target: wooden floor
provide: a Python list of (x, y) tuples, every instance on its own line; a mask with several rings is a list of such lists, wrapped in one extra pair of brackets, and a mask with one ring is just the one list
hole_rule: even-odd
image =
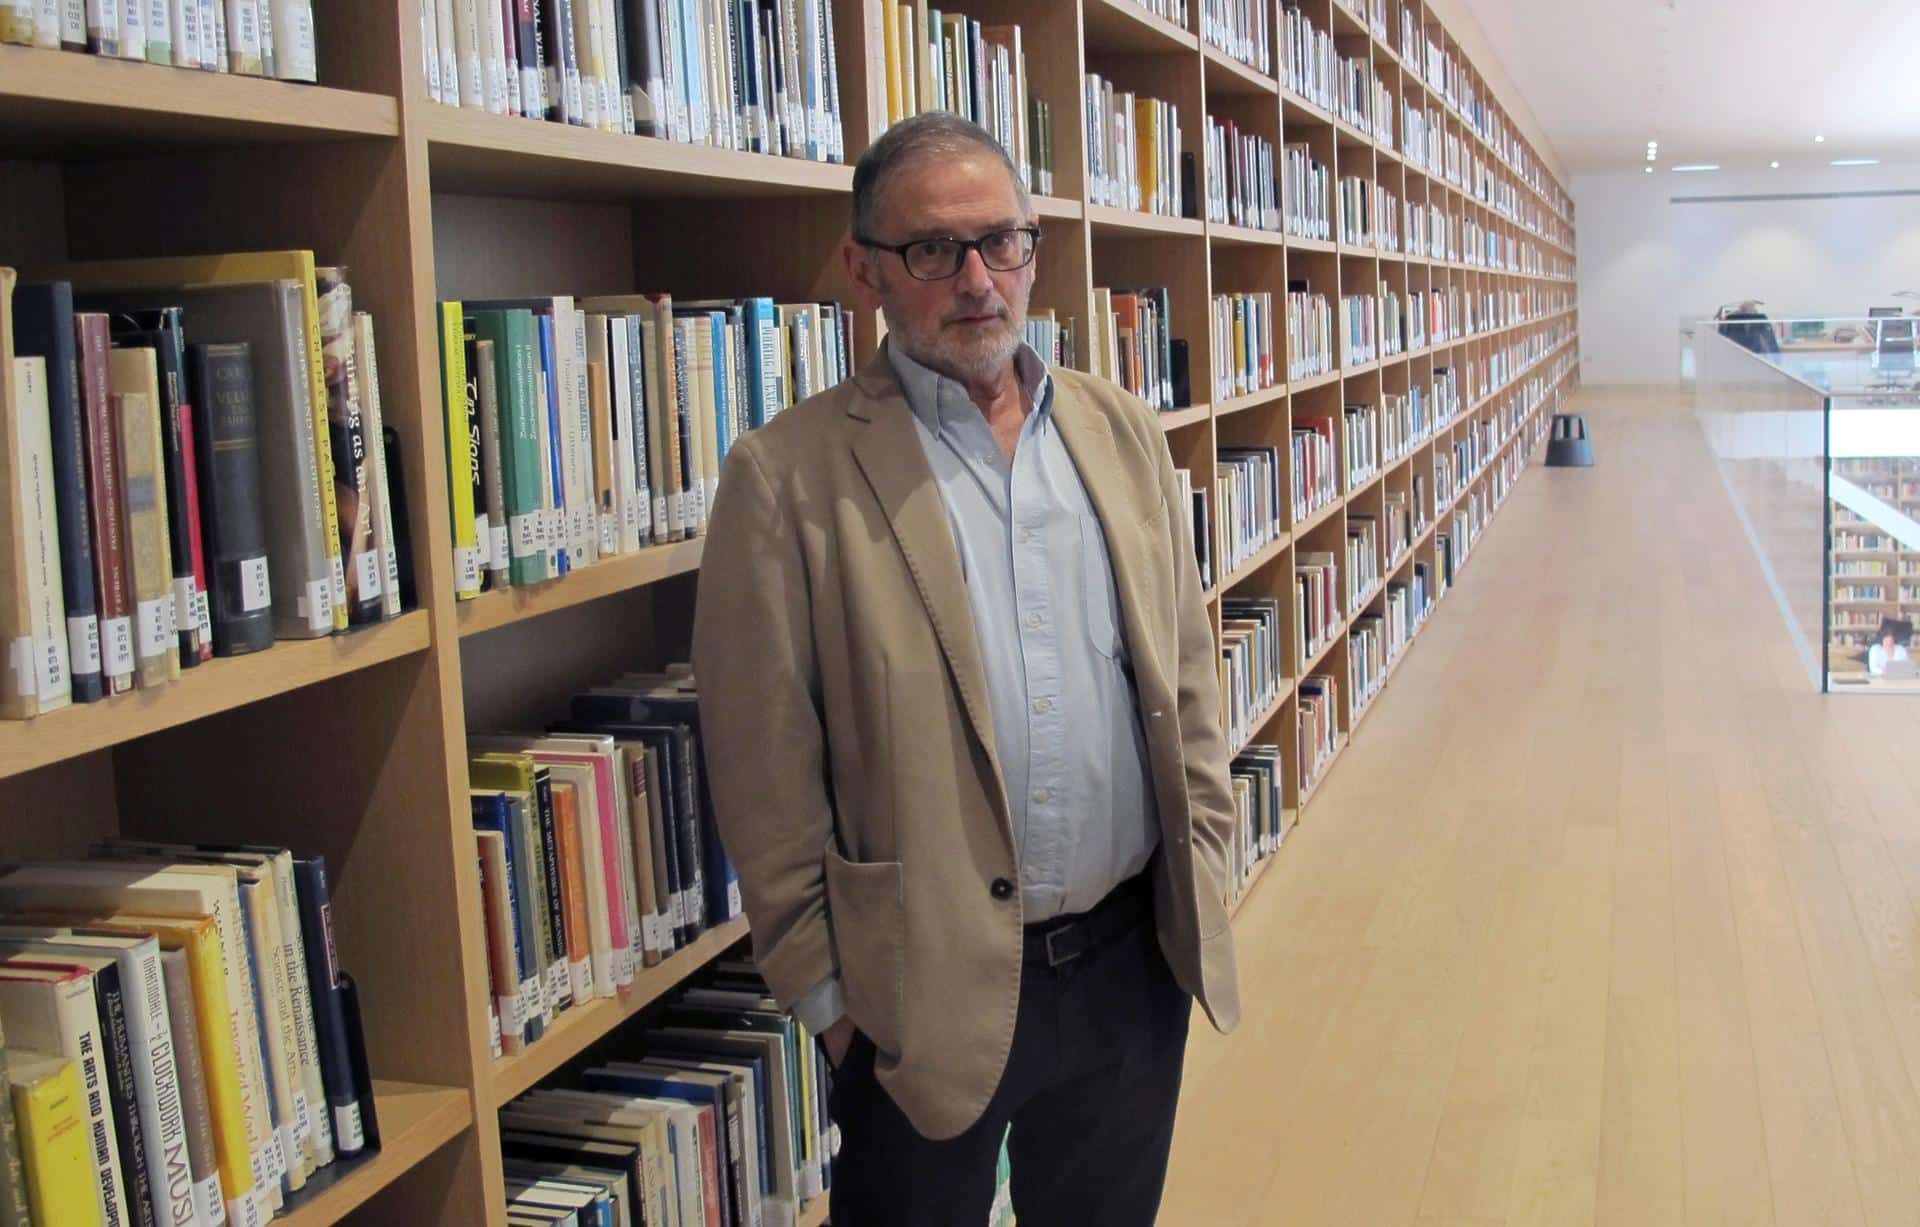
[(1224, 1040), (1197, 1018), (1162, 1224), (1312, 1227), (1730, 1224), (1920, 1224), (1920, 701), (1814, 694), (1701, 440), (1678, 397), (1643, 391), (1581, 394), (1600, 462), (1594, 470), (1530, 470), (1236, 925), (1245, 1020)]

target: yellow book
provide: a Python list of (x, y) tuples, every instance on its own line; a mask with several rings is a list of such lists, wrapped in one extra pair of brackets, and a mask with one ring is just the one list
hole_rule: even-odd
[(294, 280), (301, 284), (302, 314), (309, 354), (308, 370), (319, 473), (316, 492), (322, 513), (331, 580), (335, 629), (344, 631), (348, 624), (344, 567), (342, 563), (335, 486), (335, 468), (331, 450), (314, 259), (312, 251), (286, 250), (77, 263), (57, 268), (51, 275), (71, 281), (75, 289), (88, 291), (179, 288)]
[(75, 1061), (17, 1048), (6, 1053), (7, 1074), (30, 1204), (36, 1224), (58, 1224), (62, 1227), (100, 1227), (101, 1211), (89, 1146), (78, 1065)]
[(1155, 207), (1159, 184), (1160, 105), (1157, 100), (1138, 96), (1134, 101), (1134, 108), (1140, 199), (1140, 208), (1150, 212), (1157, 211)]
[(174, 564), (168, 525), (168, 500), (179, 495), (167, 489), (157, 358), (153, 348), (115, 348), (110, 351), (110, 394), (119, 443), (127, 547), (136, 613), (137, 679), (142, 688), (162, 686), (179, 678), (178, 634), (173, 601)]
[(440, 303), (442, 385), (444, 402), (456, 598), (469, 601), (481, 593), (480, 551), (471, 477), (471, 414), (468, 399), (468, 378), (465, 359), (465, 330), (463, 306), (458, 300)]
[(918, 95), (920, 78), (917, 66), (919, 59), (916, 53), (915, 24), (915, 8), (910, 4), (898, 4), (898, 31), (896, 36), (900, 61), (901, 95), (903, 117), (911, 117), (919, 113)]
[(901, 63), (899, 48), (899, 15), (897, 5), (886, 0), (881, 5), (886, 74), (888, 119), (889, 124), (896, 123), (903, 118)]

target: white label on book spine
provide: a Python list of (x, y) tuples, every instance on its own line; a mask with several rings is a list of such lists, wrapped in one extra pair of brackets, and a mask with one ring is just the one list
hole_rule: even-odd
[[(165, 599), (163, 605), (163, 614), (167, 634), (171, 637), (176, 637), (179, 633), (182, 625), (179, 611), (177, 592), (174, 597)], [(189, 606), (189, 616), (191, 611)]]
[(328, 580), (322, 579), (309, 582), (306, 586), (306, 595), (299, 601), (299, 611), (312, 631), (330, 632), (333, 628), (331, 588)]
[(304, 1090), (295, 1090), (293, 1094), (293, 1105), (294, 1111), (293, 1134), (296, 1143), (303, 1145), (312, 1137), (314, 1124), (311, 1114), (310, 1105)]
[(512, 559), (530, 558), (541, 552), (538, 513), (523, 513), (510, 517), (509, 539)]
[(575, 1002), (582, 1003), (592, 998), (594, 991), (590, 961), (578, 961), (568, 963), (568, 970), (572, 997)]
[(383, 579), (378, 550), (369, 550), (357, 554), (353, 560), (360, 597), (363, 601), (380, 596), (383, 591)]
[(95, 614), (82, 617), (69, 617), (67, 621), (69, 648), (73, 671), (77, 674), (89, 674), (101, 672), (101, 649), (99, 619)]
[(599, 530), (600, 550), (603, 555), (609, 555), (615, 552), (618, 529), (615, 517), (611, 512), (599, 514)]
[(67, 675), (65, 654), (61, 650), (63, 645), (57, 636), (36, 640), (35, 658), (37, 693), (43, 704), (54, 701), (70, 691), (70, 683)]
[(334, 1108), (334, 1120), (339, 1153), (348, 1154), (356, 1153), (364, 1148), (365, 1140), (362, 1128), (360, 1104), (356, 1100), (346, 1105)]
[(9, 666), (12, 678), (9, 684), (9, 693), (24, 696), (37, 696), (39, 692), (36, 680), (36, 661), (37, 655), (34, 639), (31, 635), (15, 637), (9, 653)]
[(622, 945), (614, 949), (614, 978), (618, 984), (631, 984), (634, 972), (633, 953), (630, 946)]
[(242, 560), (239, 565), (241, 605), (243, 612), (255, 612), (268, 607), (271, 602), (271, 589), (268, 558), (264, 555), (254, 558)]
[(490, 1053), (496, 1059), (503, 1055), (500, 1023), (497, 1004), (489, 1003)]
[(541, 1000), (540, 981), (535, 977), (521, 980), (518, 992), (517, 1008), (520, 1017), (524, 1020), (538, 1016), (541, 1012)]
[(728, 884), (727, 891), (729, 914), (728, 919), (741, 915), (743, 911), (743, 902), (740, 888), (737, 881)]
[(546, 983), (545, 988), (547, 1001), (558, 1003), (569, 996), (571, 987), (565, 961), (549, 965), (545, 974)]
[(644, 952), (658, 952), (661, 948), (657, 914), (650, 912), (642, 916), (642, 947)]
[(495, 1012), (498, 1017), (500, 1027), (503, 1033), (518, 1037), (524, 1029), (524, 1013), (523, 1004), (518, 993), (497, 995)]
[(329, 562), (332, 598), (334, 605), (329, 607), (330, 616), (333, 609), (346, 600), (346, 588), (343, 559), (338, 556), (329, 556)]
[(105, 653), (104, 671), (110, 676), (124, 676), (132, 673), (136, 666), (136, 660), (131, 617), (102, 619), (103, 640)]
[(226, 1204), (223, 1199), (217, 1172), (192, 1186), (192, 1198), (194, 1207), (200, 1219), (210, 1227), (224, 1227), (228, 1220)]
[(256, 1196), (261, 1196), (264, 1189), (271, 1183), (277, 1184), (278, 1180), (274, 1167), (271, 1144), (264, 1144), (252, 1150), (251, 1156)]
[(456, 575), (456, 590), (461, 593), (478, 592), (480, 588), (480, 561), (478, 549), (472, 546), (455, 546), (454, 559)]
[(264, 1220), (253, 1190), (227, 1203), (228, 1217), (235, 1227), (263, 1227)]
[(139, 656), (143, 659), (150, 659), (162, 655), (171, 647), (174, 633), (170, 625), (171, 598), (163, 596), (140, 602), (136, 611)]
[(210, 601), (207, 591), (196, 589), (192, 604), (193, 616), (192, 623), (199, 631), (203, 637), (210, 640), (211, 634)]
[(510, 563), (509, 540), (510, 531), (506, 524), (490, 526), (490, 569), (498, 571), (507, 569)]
[(194, 628), (198, 626), (194, 602), (196, 586), (193, 576), (189, 575), (174, 578), (173, 585), (174, 616), (176, 633), (180, 627)]
[(669, 523), (668, 514), (668, 498), (664, 495), (656, 495), (653, 499), (653, 511), (652, 524), (656, 534), (663, 540)]
[(284, 1179), (288, 1173), (288, 1154), (296, 1149), (291, 1134), (291, 1123), (281, 1125), (275, 1133), (272, 1142), (273, 1160), (276, 1171), (276, 1179)]

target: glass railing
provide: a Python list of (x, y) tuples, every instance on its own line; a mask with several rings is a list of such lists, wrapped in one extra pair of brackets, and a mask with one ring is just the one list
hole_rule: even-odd
[(1875, 352), (1882, 319), (1850, 316), (1729, 321), (1683, 316), (1678, 321), (1680, 381), (1689, 384), (1696, 379), (1701, 348), (1715, 336), (1725, 336), (1770, 359), (1776, 356), (1807, 360), (1815, 368), (1830, 363), (1841, 367)]
[(1920, 387), (1910, 346), (1873, 343), (1856, 349), (1830, 325), (1824, 341), (1763, 352), (1703, 329), (1695, 338), (1695, 412), (1811, 678), (1824, 690), (1842, 692), (1920, 691), (1920, 660), (1911, 659), (1914, 621), (1920, 618), (1920, 490)]

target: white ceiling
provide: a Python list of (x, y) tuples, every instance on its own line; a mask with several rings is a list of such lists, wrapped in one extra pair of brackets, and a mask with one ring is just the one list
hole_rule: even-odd
[(1920, 2), (1909, 0), (1465, 0), (1570, 174), (1644, 166), (1646, 143), (1658, 139), (1660, 166), (1713, 161), (1729, 168), (1762, 168), (1777, 158), (1785, 169), (1824, 166), (1832, 158), (1875, 157), (1890, 161), (1920, 161)]

